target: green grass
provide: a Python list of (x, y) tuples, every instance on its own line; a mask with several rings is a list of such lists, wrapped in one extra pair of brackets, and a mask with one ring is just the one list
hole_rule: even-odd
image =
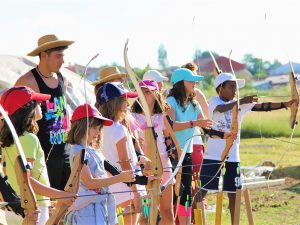
[(241, 166), (253, 166), (257, 165), (263, 161), (272, 161), (276, 167), (283, 168), (281, 167), (300, 166), (300, 138), (293, 138), (291, 145), (288, 138), (281, 137), (277, 139), (271, 138), (261, 138), (245, 139), (241, 139), (240, 148)]
[[(251, 199), (251, 204), (253, 208), (253, 215), (255, 224), (262, 225), (295, 225), (300, 223), (300, 165), (299, 161), (300, 157), (300, 138), (293, 138), (293, 144), (287, 144), (288, 138), (280, 138), (277, 140), (270, 138), (253, 138), (251, 139), (242, 139), (240, 147), (241, 165), (244, 166), (254, 166), (259, 164), (264, 161), (271, 161), (276, 164), (276, 169), (273, 173), (272, 177), (277, 178), (286, 178), (286, 184), (281, 186), (266, 188), (255, 189), (250, 191)], [(227, 209), (228, 203), (227, 197), (225, 197), (223, 203), (222, 225), (230, 225), (230, 219), (229, 210)], [(248, 224), (244, 203), (241, 204), (241, 225)], [(207, 202), (212, 205), (215, 204), (215, 194), (209, 194), (207, 198)], [(210, 224), (214, 224), (215, 214), (207, 212), (207, 218)]]
[[(242, 129), (241, 134), (242, 138), (265, 137), (289, 137), (292, 132), (289, 121), (290, 121), (290, 110), (280, 109), (282, 110), (278, 110), (269, 112), (250, 112), (246, 114), (242, 123)], [(296, 126), (294, 134), (294, 137), (300, 137), (300, 126)]]
[[(300, 218), (300, 211), (299, 206), (300, 198), (299, 194), (287, 190), (275, 188), (271, 188), (269, 189), (264, 189), (253, 191), (252, 189), (250, 192), (252, 211), (253, 213), (254, 223), (258, 225), (294, 225), (299, 224)], [(227, 210), (228, 203), (228, 199), (226, 195), (224, 195), (223, 206), (222, 221), (222, 225), (230, 225), (230, 216), (228, 208)], [(240, 225), (248, 225), (248, 223), (244, 201), (242, 197), (241, 210), (240, 221)], [(209, 212), (208, 211), (207, 216), (208, 224), (214, 224), (215, 218), (215, 213)], [(211, 203), (216, 201), (216, 196), (213, 194), (207, 198), (207, 202)]]

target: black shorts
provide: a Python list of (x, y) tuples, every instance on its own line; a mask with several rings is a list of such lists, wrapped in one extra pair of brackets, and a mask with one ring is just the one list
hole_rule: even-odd
[[(216, 160), (204, 159), (200, 173), (201, 188), (204, 190), (211, 191), (219, 191), (219, 180), (221, 173), (221, 168), (220, 170), (221, 162), (221, 161)], [(240, 163), (238, 162), (225, 162), (225, 172), (223, 178), (223, 186), (222, 191), (230, 193), (235, 193), (237, 189), (241, 189), (242, 187), (242, 181), (241, 176)]]
[(47, 167), (48, 175), (50, 183), (50, 186), (56, 189), (60, 190), (64, 190), (64, 188), (67, 182), (70, 175), (71, 170), (70, 168), (69, 159), (68, 155), (65, 154), (60, 157), (51, 157), (51, 155), (46, 163)]

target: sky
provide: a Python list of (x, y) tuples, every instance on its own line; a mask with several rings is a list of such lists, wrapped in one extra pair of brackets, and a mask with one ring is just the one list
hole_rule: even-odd
[(116, 63), (123, 65), (123, 49), (127, 38), (129, 38), (129, 46), (128, 55), (130, 63), (133, 67), (144, 67), (148, 64), (153, 68), (158, 68), (158, 48), (162, 43), (167, 51), (169, 65), (179, 66), (191, 60), (196, 49), (216, 51), (219, 55), (228, 56), (232, 49), (232, 59), (241, 61), (244, 54), (249, 53), (260, 59), (272, 61), (276, 58), (285, 64), (289, 60), (300, 63), (300, 50), (298, 46), (300, 39), (300, 0), (294, 0), (24, 0), (1, 0), (0, 7), (0, 54), (24, 56), (36, 47), (38, 38), (46, 34), (55, 34), (61, 39), (76, 41), (65, 53), (65, 64), (72, 63), (86, 64), (95, 54), (99, 53), (99, 57), (93, 61), (92, 66)]

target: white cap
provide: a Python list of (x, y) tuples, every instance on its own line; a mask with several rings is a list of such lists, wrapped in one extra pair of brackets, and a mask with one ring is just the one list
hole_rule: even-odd
[(223, 73), (223, 72), (219, 74), (216, 78), (214, 82), (214, 87), (217, 88), (218, 86), (226, 81), (237, 81), (238, 88), (241, 88), (245, 86), (245, 80), (243, 79), (236, 79), (232, 74), (228, 73)]
[(159, 71), (155, 70), (148, 70), (143, 76), (143, 80), (152, 80), (156, 82), (168, 81), (169, 79), (161, 74)]

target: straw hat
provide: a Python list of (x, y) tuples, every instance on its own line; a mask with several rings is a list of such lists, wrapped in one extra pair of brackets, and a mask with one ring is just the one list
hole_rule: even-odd
[(39, 38), (38, 41), (38, 47), (36, 48), (31, 52), (26, 55), (31, 56), (37, 56), (42, 52), (53, 48), (60, 47), (68, 46), (74, 43), (74, 41), (63, 40), (59, 40), (55, 35), (51, 34), (50, 35), (46, 35)]
[(124, 78), (128, 76), (127, 75), (126, 73), (120, 73), (118, 67), (106, 67), (101, 70), (99, 74), (98, 80), (94, 81), (92, 84), (95, 86), (99, 84), (104, 83), (110, 81), (114, 79), (120, 78)]

